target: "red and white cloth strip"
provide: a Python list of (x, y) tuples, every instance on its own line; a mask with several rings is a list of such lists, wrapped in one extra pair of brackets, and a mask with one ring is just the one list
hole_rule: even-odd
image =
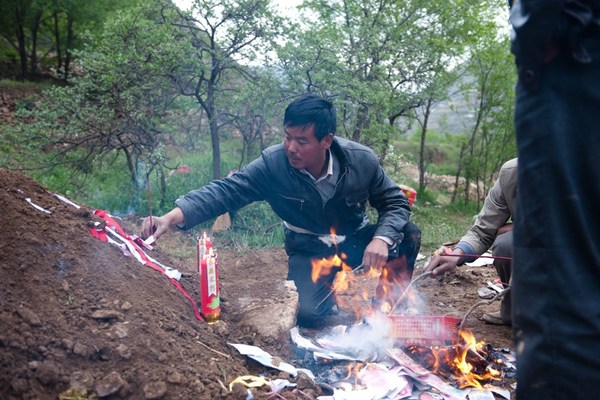
[(189, 294), (183, 288), (178, 281), (181, 277), (181, 273), (175, 269), (165, 266), (147, 255), (140, 246), (151, 249), (151, 247), (144, 243), (140, 237), (128, 235), (113, 219), (105, 210), (96, 210), (94, 214), (105, 221), (107, 225), (102, 229), (95, 227), (88, 228), (91, 234), (95, 237), (101, 240), (115, 245), (121, 248), (126, 254), (130, 254), (141, 263), (160, 272), (175, 285), (178, 289), (191, 303), (196, 317), (199, 321), (204, 321), (195, 302)]

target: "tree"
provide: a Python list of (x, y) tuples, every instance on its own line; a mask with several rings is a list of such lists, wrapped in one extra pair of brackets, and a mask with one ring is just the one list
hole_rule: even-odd
[(68, 164), (82, 172), (88, 172), (97, 160), (124, 155), (126, 169), (129, 173), (133, 187), (139, 190), (139, 183), (143, 182), (151, 170), (164, 162), (161, 143), (160, 119), (164, 118), (178, 92), (170, 83), (165, 72), (176, 67), (182, 61), (179, 57), (181, 52), (171, 30), (159, 23), (159, 14), (150, 6), (142, 6), (118, 14), (106, 26), (98, 40), (91, 43), (81, 54), (81, 62), (84, 73), (82, 77), (74, 79), (71, 86), (53, 88), (47, 91), (35, 109), (21, 115), (34, 121), (20, 127), (24, 140), (37, 144), (51, 155), (45, 167), (60, 164)]
[(279, 83), (273, 76), (271, 71), (255, 68), (253, 74), (255, 78), (251, 81), (237, 81), (229, 82), (228, 87), (229, 99), (223, 113), (224, 122), (232, 127), (242, 137), (242, 147), (237, 169), (241, 169), (244, 164), (259, 156), (260, 152), (276, 140), (280, 141), (280, 130), (276, 127), (280, 125), (284, 110), (278, 94), (280, 90)]
[(412, 110), (425, 102), (424, 91), (431, 86), (438, 73), (449, 67), (461, 54), (467, 40), (480, 24), (481, 9), (489, 2), (485, 0), (457, 0), (445, 2), (418, 1), (312, 0), (304, 3), (304, 7), (311, 12), (304, 16), (308, 22), (301, 32), (280, 48), (278, 55), (290, 87), (298, 91), (315, 91), (335, 98), (340, 110), (340, 133), (356, 141), (360, 141), (384, 151), (389, 141), (399, 136), (398, 119), (409, 115)]
[[(21, 78), (25, 79), (29, 76), (28, 59), (29, 61), (28, 48), (36, 48), (35, 40), (32, 47), (31, 41), (37, 39), (37, 33), (39, 28), (42, 10), (38, 3), (34, 0), (16, 0), (9, 2), (4, 2), (0, 3), (0, 31), (5, 42), (9, 44), (17, 53), (19, 60)], [(38, 66), (34, 62), (32, 66), (32, 72)], [(36, 52), (33, 52), (35, 58)]]
[(513, 123), (515, 73), (514, 68), (514, 62), (509, 50), (508, 37), (496, 37), (479, 43), (471, 52), (471, 59), (465, 65), (466, 79), (463, 83), (463, 92), (467, 100), (471, 102), (474, 115), (473, 124), (468, 128), (470, 132), (464, 149), (461, 153), (460, 165), (464, 167), (465, 183), (465, 201), (470, 201), (469, 188), (473, 181), (477, 188), (478, 198), (476, 199), (480, 204), (493, 181), (493, 175), (500, 167), (502, 163), (516, 154)]
[(248, 64), (256, 59), (256, 53), (259, 49), (266, 50), (269, 38), (277, 32), (280, 23), (269, 7), (269, 0), (195, 0), (189, 12), (179, 11), (178, 18), (172, 21), (173, 26), (184, 31), (188, 42), (188, 52), (186, 61), (172, 71), (171, 76), (177, 83), (183, 95), (194, 97), (203, 109), (207, 117), (210, 131), (213, 159), (213, 178), (221, 178), (221, 155), (219, 130), (226, 117), (225, 106), (228, 91), (227, 82), (238, 80), (251, 80), (255, 78)]
[(15, 0), (0, 3), (0, 33), (5, 42), (16, 51), (20, 62), (20, 74), (22, 79), (34, 78), (39, 72), (39, 63), (49, 63), (50, 59), (56, 58), (56, 71), (61, 74), (63, 79), (67, 82), (72, 56), (72, 51), (82, 45), (81, 37), (84, 31), (97, 32), (105, 20), (114, 12), (131, 6), (136, 0), (107, 0), (100, 2), (91, 2), (83, 0)]

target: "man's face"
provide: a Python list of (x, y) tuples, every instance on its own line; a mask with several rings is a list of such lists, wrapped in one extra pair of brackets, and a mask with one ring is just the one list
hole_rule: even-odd
[(285, 151), (289, 161), (293, 168), (300, 169), (305, 169), (309, 172), (316, 178), (318, 178), (323, 169), (326, 157), (326, 152), (330, 147), (332, 140), (332, 135), (328, 135), (319, 142), (315, 136), (314, 131), (314, 124), (307, 127), (296, 127), (284, 126), (285, 133), (284, 142)]

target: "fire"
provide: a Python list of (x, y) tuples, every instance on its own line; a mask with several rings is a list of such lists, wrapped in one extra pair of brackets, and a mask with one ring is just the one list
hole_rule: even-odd
[(341, 256), (335, 255), (328, 258), (314, 259), (312, 262), (311, 278), (314, 283), (323, 278), (336, 274), (330, 288), (330, 294), (335, 294), (337, 304), (354, 313), (358, 322), (366, 313), (367, 315), (371, 311), (360, 306), (370, 300), (370, 296), (368, 290), (364, 290), (351, 296), (338, 296), (344, 293), (349, 293), (353, 284), (356, 288), (356, 283), (360, 282), (361, 276), (369, 278), (376, 276), (376, 272), (370, 269), (366, 275), (355, 273), (352, 267), (345, 262), (347, 256), (342, 253)]
[(460, 388), (473, 387), (482, 389), (483, 385), (493, 380), (500, 380), (502, 374), (500, 370), (499, 360), (491, 359), (488, 353), (488, 346), (484, 341), (477, 342), (472, 332), (462, 329), (459, 333), (463, 343), (457, 343), (451, 346), (441, 347), (431, 347), (413, 346), (409, 347), (410, 353), (417, 358), (419, 362), (432, 371), (442, 376), (455, 380)]
[(312, 268), (311, 279), (315, 283), (322, 277), (328, 276), (335, 272), (340, 271), (343, 273), (348, 272), (353, 269), (346, 264), (345, 264), (341, 258), (336, 255), (335, 254), (332, 257), (313, 260), (312, 264)]
[(347, 366), (348, 374), (344, 380), (348, 380), (353, 379), (353, 384), (355, 388), (358, 386), (359, 378), (359, 373), (360, 371), (363, 367), (363, 363), (359, 362), (358, 362), (353, 365), (354, 364), (348, 364)]

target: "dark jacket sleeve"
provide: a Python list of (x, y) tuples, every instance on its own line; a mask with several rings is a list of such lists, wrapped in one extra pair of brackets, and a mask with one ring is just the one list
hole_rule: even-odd
[(175, 203), (183, 212), (186, 222), (178, 228), (182, 229), (189, 229), (205, 221), (216, 217), (227, 212), (233, 212), (255, 201), (263, 200), (263, 183), (266, 180), (259, 178), (265, 174), (265, 166), (261, 157), (252, 162), (241, 171), (221, 180), (215, 180), (200, 188), (192, 191), (177, 199)]

